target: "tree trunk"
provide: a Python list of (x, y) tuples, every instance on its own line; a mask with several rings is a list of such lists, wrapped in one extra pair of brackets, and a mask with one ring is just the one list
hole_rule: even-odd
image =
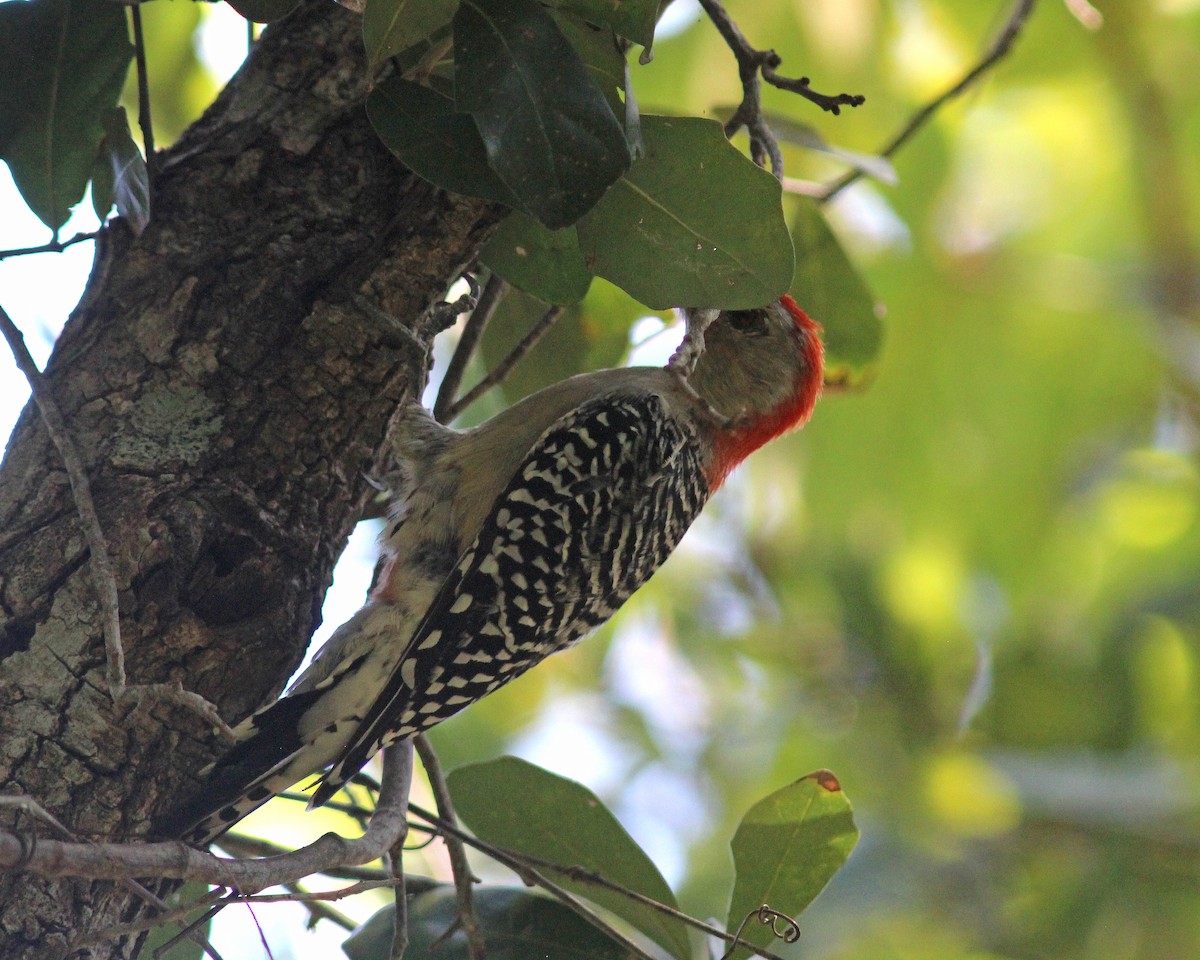
[[(299, 661), (315, 626), (334, 564), (371, 491), (364, 476), (385, 464), (385, 434), (400, 401), (420, 386), (409, 381), (420, 351), (406, 332), (478, 250), (497, 214), (484, 203), (448, 197), (407, 173), (382, 147), (367, 123), (360, 19), (329, 2), (312, 0), (268, 30), (249, 61), (209, 111), (160, 159), (151, 224), (137, 240), (119, 225), (106, 232), (88, 288), (57, 345), (46, 375), (85, 461), (116, 573), (129, 683), (181, 681), (235, 722), (278, 691)], [(23, 413), (0, 470), (0, 792), (25, 794), (49, 809), (82, 839), (138, 837), (221, 746), (196, 716), (160, 705), (119, 717), (107, 693), (101, 619), (82, 530), (61, 462), (32, 404)], [(137, 903), (122, 886), (0, 874), (0, 958), (25, 960), (72, 955), (81, 937), (129, 916)], [(95, 956), (126, 956), (131, 946), (109, 944)], [(361, 293), (396, 319), (363, 308)]]

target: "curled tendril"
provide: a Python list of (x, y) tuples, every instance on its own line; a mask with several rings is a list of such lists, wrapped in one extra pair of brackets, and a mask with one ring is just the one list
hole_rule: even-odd
[(801, 928), (792, 918), (772, 908), (767, 904), (763, 904), (746, 914), (736, 931), (732, 944), (719, 960), (729, 960), (738, 946), (746, 946), (753, 950), (752, 946), (740, 940), (744, 929), (752, 919), (757, 918), (760, 924), (770, 927), (774, 937), (788, 944), (795, 943), (801, 935)]

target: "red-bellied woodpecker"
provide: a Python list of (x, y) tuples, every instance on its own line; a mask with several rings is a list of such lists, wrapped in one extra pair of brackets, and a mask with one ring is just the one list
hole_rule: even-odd
[(333, 635), (319, 655), (283, 698), (245, 720), (236, 730), (242, 739), (209, 769), (205, 792), (160, 823), (161, 832), (198, 843), (210, 840), (279, 791), (326, 768), (310, 804), (325, 803), (379, 749), (437, 724), (601, 625), (654, 573), (731, 470), (759, 446), (808, 420), (822, 385), (823, 355), (817, 327), (787, 296), (764, 308), (720, 313), (690, 312), (688, 345), (667, 368), (612, 368), (567, 379), (521, 401), (480, 426), (463, 432), (441, 426), (416, 404), (404, 412), (396, 446), (402, 477), (382, 541), (384, 562), (368, 603)]

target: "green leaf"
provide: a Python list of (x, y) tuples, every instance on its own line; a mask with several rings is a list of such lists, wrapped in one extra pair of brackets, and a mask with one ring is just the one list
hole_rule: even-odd
[[(851, 808), (833, 773), (823, 770), (811, 774), (761, 800), (746, 813), (731, 842), (736, 875), (726, 929), (735, 933), (745, 917), (765, 904), (789, 917), (795, 917), (813, 900), (845, 862), (857, 841), (858, 831), (853, 820)], [(752, 920), (743, 928), (742, 938), (758, 945), (767, 947), (774, 938), (771, 928)], [(734, 953), (734, 960), (750, 956), (743, 947)]]
[[(107, 176), (93, 181), (93, 202), (102, 220), (110, 207), (115, 200), (118, 212), (129, 224), (135, 235), (140, 235), (150, 218), (150, 198), (149, 177), (145, 162), (131, 134), (124, 106), (105, 112), (102, 121), (106, 134), (100, 144), (99, 159), (108, 166)], [(107, 204), (101, 213), (98, 197), (100, 190), (106, 190)]]
[(100, 121), (105, 111), (115, 106), (134, 50), (128, 41), (124, 9), (108, 0), (33, 0), (0, 4), (0, 58), (9, 80), (0, 86), (0, 158), (7, 162), (16, 184), (27, 204), (56, 234), (84, 193), (103, 133)]
[(585, 296), (593, 278), (584, 261), (575, 227), (566, 227), (553, 232), (530, 217), (514, 212), (501, 225), (480, 254), (483, 264), (514, 286), (548, 303), (569, 304), (578, 302)]
[(577, 221), (629, 167), (631, 157), (621, 124), (586, 66), (545, 9), (533, 0), (463, 0), (454, 21), (457, 108), (472, 115), (482, 136), (490, 165), (520, 201), (519, 206), (553, 230)]
[(369, 70), (373, 74), (383, 61), (427, 39), (451, 22), (459, 0), (368, 0), (363, 16), (363, 35)]
[[(497, 760), (459, 768), (449, 775), (449, 784), (459, 815), (477, 836), (493, 844), (524, 852), (564, 865), (580, 867), (669, 906), (676, 907), (676, 900), (657, 868), (597, 797), (588, 788), (514, 757), (504, 757)], [(568, 890), (587, 897), (633, 925), (677, 958), (687, 960), (691, 954), (686, 930), (680, 922), (618, 894), (554, 870), (545, 871)]]
[(268, 23), (281, 18), (289, 13), (299, 4), (299, 0), (227, 0), (228, 4), (246, 19), (258, 23)]
[(646, 305), (659, 309), (679, 305), (743, 309), (767, 304), (788, 290), (794, 268), (792, 246), (782, 213), (780, 184), (729, 144), (717, 122), (695, 118), (675, 118), (642, 116), (646, 153), (578, 225), (582, 250), (593, 273), (613, 281)]
[(621, 118), (625, 109), (622, 94), (625, 88), (625, 58), (617, 45), (617, 39), (611, 30), (595, 26), (566, 13), (552, 12), (553, 19), (564, 36), (570, 43), (605, 97), (614, 115)]
[(378, 84), (367, 97), (366, 106), (369, 119), (383, 143), (411, 170), (440, 187), (461, 194), (480, 197), (517, 206), (518, 201), (490, 168), (480, 135), (470, 117), (454, 112), (454, 102), (431, 89), (393, 75)]
[[(476, 889), (474, 898), (489, 960), (624, 960), (628, 955), (621, 946), (568, 908), (554, 900), (519, 889), (484, 887)], [(408, 906), (408, 943), (405, 960), (469, 960), (467, 941), (461, 927), (448, 937), (444, 935), (457, 925), (458, 910), (454, 889), (445, 886), (410, 898)], [(395, 904), (382, 908), (343, 942), (343, 950), (350, 960), (388, 960), (393, 933)]]
[(825, 381), (830, 384), (846, 387), (862, 386), (873, 377), (882, 348), (883, 332), (880, 310), (862, 277), (850, 261), (817, 206), (808, 200), (802, 200), (792, 224), (792, 233), (797, 252), (795, 273), (790, 294), (813, 318), (823, 325), (826, 354)]
[(548, 5), (573, 13), (585, 20), (609, 26), (615, 33), (648, 48), (652, 45), (660, 0), (547, 0)]

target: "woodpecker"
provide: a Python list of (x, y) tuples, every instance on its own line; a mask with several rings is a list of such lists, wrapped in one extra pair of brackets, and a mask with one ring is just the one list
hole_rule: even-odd
[(787, 295), (764, 308), (722, 312), (684, 311), (691, 338), (667, 367), (614, 368), (576, 376), (535, 393), (476, 428), (460, 431), (440, 425), (416, 403), (403, 410), (395, 444), (400, 477), (381, 542), (382, 566), (366, 605), (338, 629), (286, 695), (236, 727), (239, 741), (207, 770), (204, 792), (161, 820), (158, 832), (202, 845), (279, 792), (311, 774), (321, 774), (309, 807), (325, 803), (381, 748), (430, 728), (602, 625), (656, 571), (733, 468), (764, 443), (807, 422), (822, 386), (823, 352), (818, 326)]

